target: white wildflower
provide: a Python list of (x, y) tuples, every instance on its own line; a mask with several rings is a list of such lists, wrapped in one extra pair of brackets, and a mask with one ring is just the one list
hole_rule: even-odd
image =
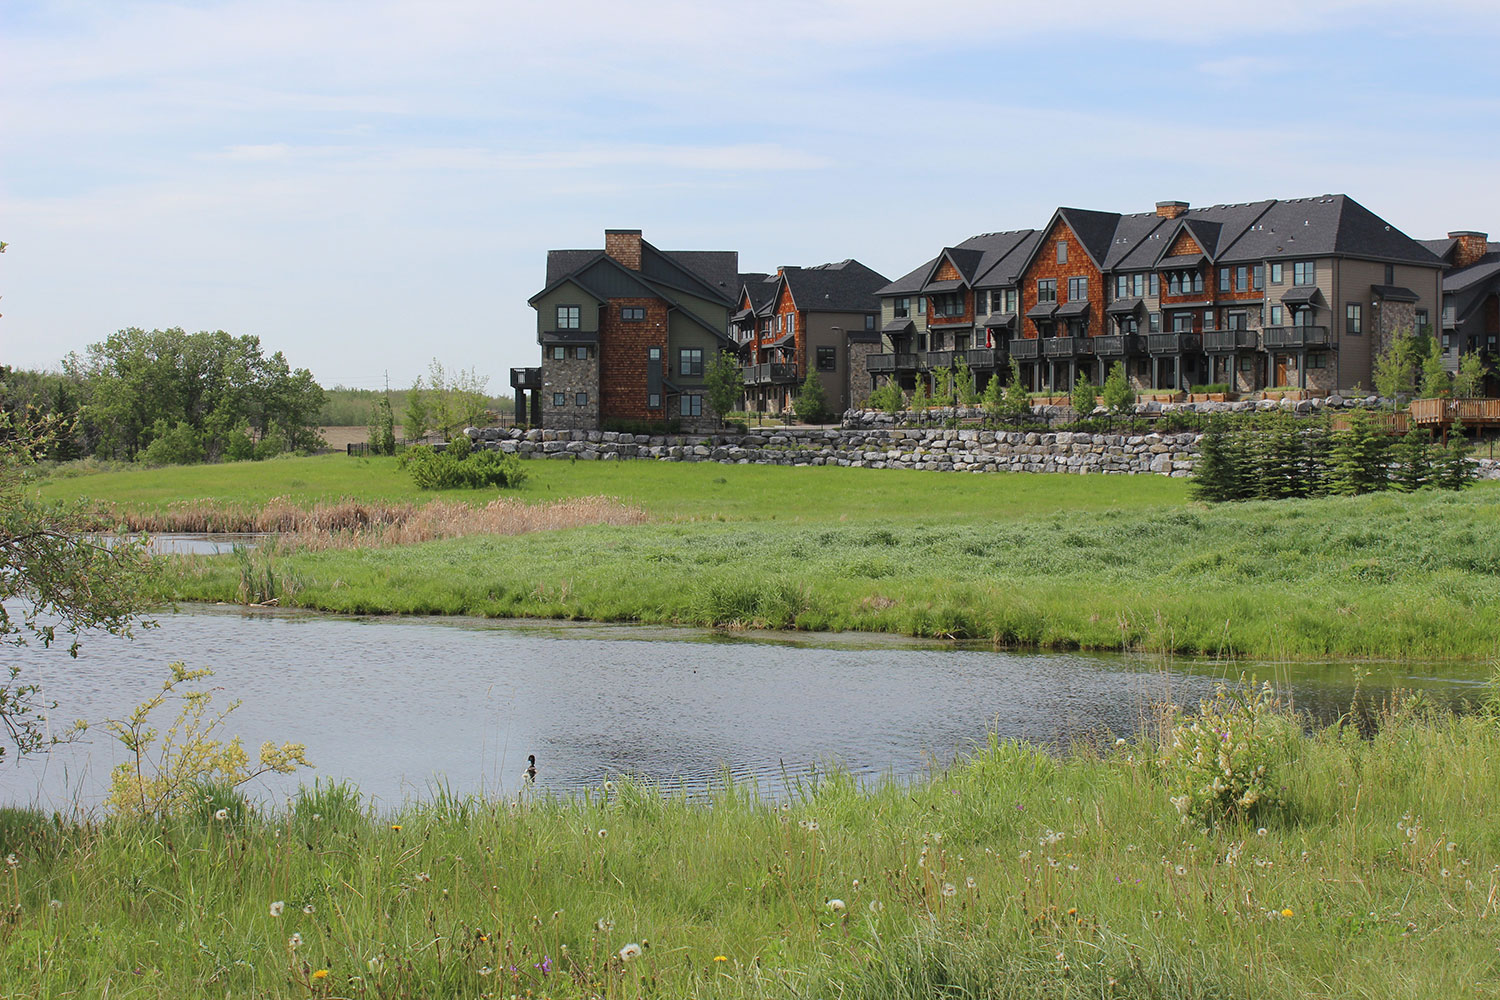
[(281, 916), (284, 910), (285, 905), (284, 901), (279, 900), (271, 903), (269, 907), (269, 915), (274, 918)]

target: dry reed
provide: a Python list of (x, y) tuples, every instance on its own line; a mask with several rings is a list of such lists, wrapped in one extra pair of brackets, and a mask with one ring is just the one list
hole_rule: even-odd
[(645, 511), (610, 497), (592, 496), (532, 505), (511, 498), (498, 498), (481, 507), (450, 500), (434, 500), (425, 504), (365, 502), (350, 499), (301, 507), (284, 498), (274, 498), (258, 510), (204, 501), (187, 501), (160, 511), (126, 511), (111, 513), (110, 520), (122, 531), (153, 533), (176, 532), (203, 533), (273, 533), (279, 535), (278, 549), (313, 551), (407, 544), (475, 535), (511, 535), (592, 525), (633, 525), (647, 522)]

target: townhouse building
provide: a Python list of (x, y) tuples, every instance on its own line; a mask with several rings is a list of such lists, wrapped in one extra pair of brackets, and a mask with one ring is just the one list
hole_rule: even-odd
[(743, 274), (736, 310), (731, 319), (731, 337), (738, 346), (742, 363), (746, 409), (751, 412), (781, 414), (789, 409), (811, 371), (820, 380), (828, 407), (837, 413), (864, 399), (871, 388), (862, 359), (880, 344), (877, 326), (880, 309), (879, 289), (889, 283), (887, 278), (854, 259), (806, 267), (780, 266), (774, 274)]
[(718, 422), (706, 403), (703, 378), (706, 364), (720, 352), (737, 347), (728, 335), (728, 318), (741, 282), (736, 251), (661, 251), (643, 239), (640, 230), (606, 229), (602, 250), (554, 250), (547, 253), (546, 286), (528, 301), (537, 312), (537, 340), (543, 354), (540, 366), (510, 370), (518, 421), (558, 429), (594, 429), (615, 422), (657, 424), (677, 421), (686, 430), (709, 429)]
[(1125, 214), (1060, 207), (1042, 229), (986, 234), (961, 243), (882, 289), (882, 351), (866, 361), (870, 381), (892, 376), (906, 387), (962, 356), (983, 383), (1004, 373), (1014, 357), (1029, 388), (1063, 391), (1082, 374), (1100, 385), (1109, 367), (1120, 361), (1137, 390), (1175, 391), (1215, 381), (1243, 393), (1277, 386), (1329, 390), (1371, 386), (1372, 363), (1398, 331), (1428, 327), (1442, 305), (1443, 260), (1344, 194), (1227, 204), (1194, 210), (1184, 201), (1160, 201), (1153, 212)]
[(1442, 306), (1439, 337), (1445, 363), (1450, 370), (1456, 370), (1464, 355), (1477, 353), (1488, 371), (1484, 395), (1500, 395), (1500, 314), (1500, 244), (1489, 242), (1486, 233), (1474, 231), (1453, 231), (1443, 240), (1422, 241), (1445, 265)]

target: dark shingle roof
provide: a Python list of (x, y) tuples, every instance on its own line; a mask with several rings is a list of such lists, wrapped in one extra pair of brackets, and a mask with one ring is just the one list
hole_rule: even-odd
[(779, 284), (777, 275), (755, 272), (753, 273), (743, 273), (739, 275), (740, 283), (744, 292), (748, 294), (750, 301), (750, 308), (758, 314), (764, 315), (774, 303), (775, 292)]
[(1057, 213), (1069, 226), (1095, 262), (1102, 263), (1107, 258), (1114, 235), (1121, 219), (1121, 214), (1072, 208), (1059, 208)]
[(603, 255), (603, 250), (550, 250), (547, 256), (545, 286), (549, 287), (565, 277), (581, 269), (591, 261)]
[(901, 277), (876, 290), (876, 294), (881, 297), (914, 294), (921, 291), (927, 276), (931, 271), (938, 258), (933, 258)]
[(890, 283), (886, 277), (854, 259), (810, 267), (785, 267), (781, 271), (799, 309), (809, 311), (842, 312), (876, 312), (880, 309), (879, 291)]
[(1033, 229), (986, 234), (971, 239), (960, 246), (981, 249), (984, 253), (974, 285), (978, 287), (1009, 287), (1015, 285), (1021, 269), (1037, 243), (1041, 241), (1041, 233)]

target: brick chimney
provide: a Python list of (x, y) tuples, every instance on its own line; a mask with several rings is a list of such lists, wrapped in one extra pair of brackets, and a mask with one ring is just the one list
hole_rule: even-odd
[(1452, 264), (1456, 268), (1467, 267), (1479, 261), (1487, 252), (1487, 234), (1475, 231), (1456, 231), (1448, 233), (1448, 237), (1457, 241)]
[(605, 253), (627, 268), (639, 271), (641, 267), (642, 251), (642, 231), (638, 229), (606, 229), (605, 234)]
[(1156, 205), (1156, 215), (1161, 218), (1174, 219), (1188, 211), (1190, 206), (1187, 202), (1179, 201), (1158, 201)]

